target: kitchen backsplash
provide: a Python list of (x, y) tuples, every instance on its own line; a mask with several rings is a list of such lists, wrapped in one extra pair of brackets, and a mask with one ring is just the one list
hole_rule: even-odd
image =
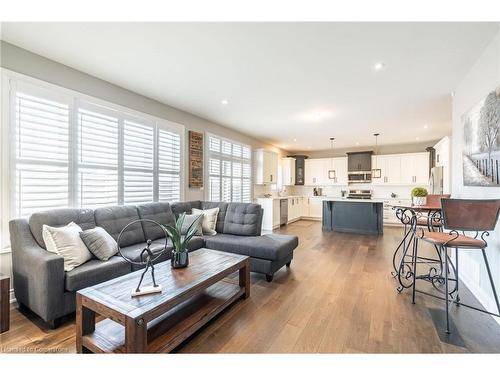
[[(341, 197), (341, 190), (347, 190), (351, 189), (364, 190), (362, 189), (372, 190), (372, 198), (390, 198), (392, 193), (396, 194), (396, 198), (406, 199), (410, 199), (410, 195), (411, 189), (415, 186), (374, 186), (370, 184), (350, 184), (352, 185), (340, 186), (324, 186), (322, 191), (323, 195)], [(287, 186), (286, 191), (287, 195), (296, 195), (313, 196), (313, 187), (309, 186)], [(426, 185), (418, 185), (427, 188), (429, 187)]]

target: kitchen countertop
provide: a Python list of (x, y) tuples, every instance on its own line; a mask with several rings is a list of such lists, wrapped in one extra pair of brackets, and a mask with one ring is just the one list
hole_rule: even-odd
[(292, 198), (300, 198), (305, 197), (303, 198), (321, 199), (331, 201), (346, 201), (357, 202), (378, 203), (384, 203), (384, 201), (392, 201), (411, 200), (411, 198), (386, 198), (376, 197), (369, 199), (348, 199), (344, 197), (332, 196), (316, 196), (294, 195), (278, 197), (258, 197), (254, 199), (267, 199), (278, 200)]

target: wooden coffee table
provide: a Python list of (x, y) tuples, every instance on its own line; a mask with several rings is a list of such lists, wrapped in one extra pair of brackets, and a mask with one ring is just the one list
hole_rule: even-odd
[[(121, 353), (170, 352), (227, 307), (241, 297), (248, 298), (250, 294), (250, 257), (206, 249), (201, 249), (189, 254), (190, 262), (188, 268), (172, 270), (169, 261), (155, 265), (155, 275), (157, 282), (162, 288), (162, 293), (131, 298), (131, 292), (137, 285), (142, 270), (125, 275), (77, 292), (76, 325), (76, 347), (78, 352)], [(239, 280), (226, 278), (231, 274), (239, 270)], [(151, 276), (149, 272), (145, 277), (144, 284), (151, 283)], [(101, 316), (105, 319), (96, 322), (96, 314)]]

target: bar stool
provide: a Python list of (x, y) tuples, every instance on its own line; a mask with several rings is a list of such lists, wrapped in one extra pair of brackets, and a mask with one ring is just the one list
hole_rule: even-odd
[[(412, 302), (415, 303), (416, 283), (416, 263), (418, 248), (418, 241), (422, 240), (441, 248), (444, 272), (446, 319), (446, 333), (450, 333), (449, 326), (449, 302), (448, 283), (449, 265), (448, 248), (455, 249), (456, 255), (455, 259), (456, 277), (456, 297), (454, 302), (458, 305), (462, 305), (491, 315), (500, 316), (500, 306), (485, 249), (488, 245), (485, 239), (495, 228), (500, 212), (500, 200), (441, 199), (443, 228), (450, 232), (436, 232), (418, 228), (415, 236), (413, 266), (413, 287)], [(497, 314), (472, 306), (461, 303), (458, 292), (458, 252), (463, 249), (481, 250), (489, 278), (498, 312)], [(466, 232), (474, 232), (473, 236), (466, 235)]]
[[(422, 214), (417, 217), (416, 225), (420, 227), (427, 227), (432, 230), (436, 230), (438, 231), (442, 229), (442, 221), (440, 211), (436, 211), (432, 212), (428, 212), (427, 214)], [(425, 206), (437, 207), (441, 207), (441, 199), (446, 198), (450, 198), (451, 194), (443, 194), (439, 195), (435, 194), (433, 195), (427, 195), (426, 202)]]

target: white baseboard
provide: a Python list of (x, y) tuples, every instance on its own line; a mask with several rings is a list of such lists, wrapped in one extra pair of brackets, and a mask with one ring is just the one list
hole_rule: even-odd
[[(465, 285), (474, 296), (481, 304), (484, 308), (484, 309), (488, 310), (488, 306), (495, 305), (494, 301), (481, 289), (477, 283), (473, 282), (473, 280), (466, 275), (467, 274), (462, 273), (459, 278), (461, 282)], [(500, 318), (492, 315), (493, 319), (495, 320), (498, 325), (500, 325)], [(496, 307), (493, 308), (496, 309)]]

